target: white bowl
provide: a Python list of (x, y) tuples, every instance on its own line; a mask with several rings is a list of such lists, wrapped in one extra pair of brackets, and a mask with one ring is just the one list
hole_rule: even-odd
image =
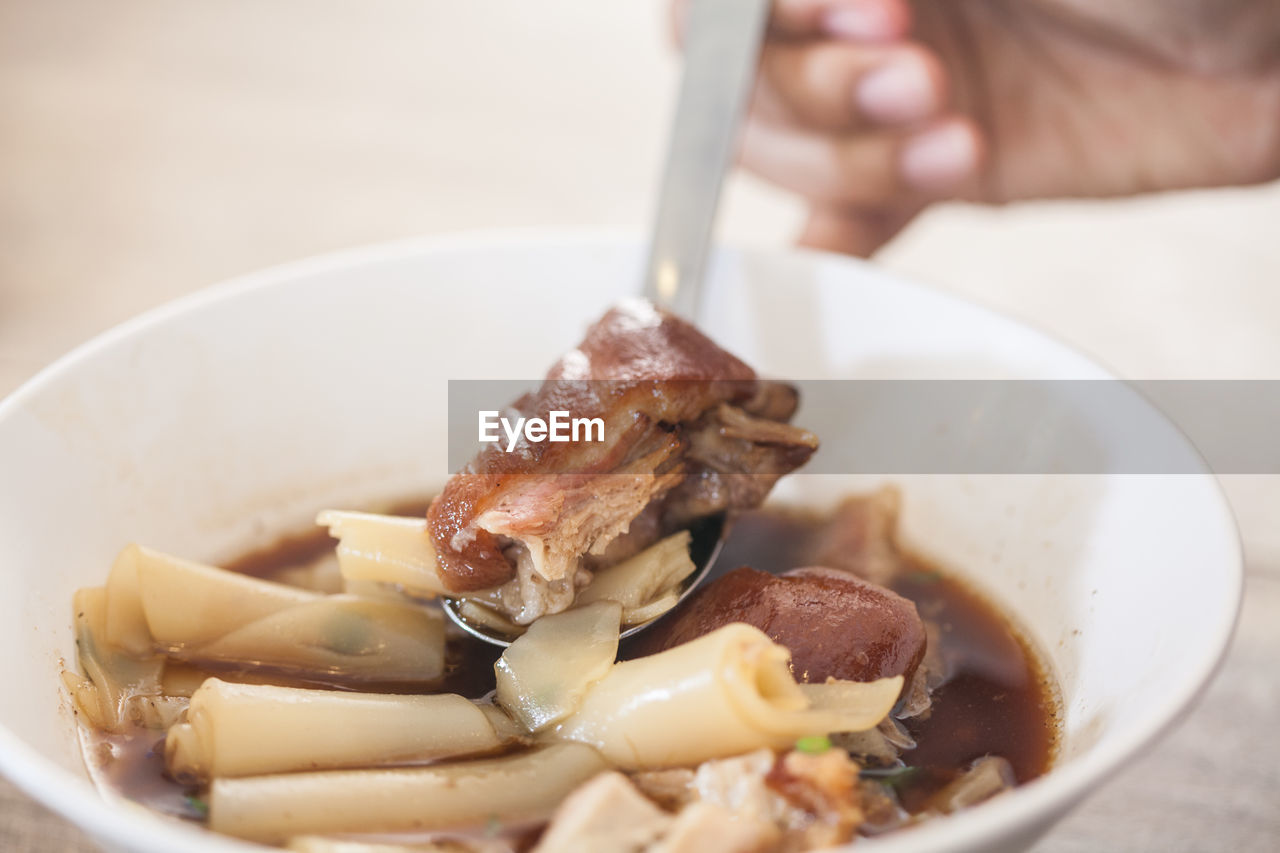
[[(101, 797), (86, 780), (67, 698), (57, 676), (62, 662), (74, 662), (70, 601), (74, 588), (102, 583), (116, 550), (133, 540), (193, 558), (217, 560), (306, 519), (320, 505), (424, 492), (446, 476), (444, 429), (447, 379), (536, 377), (611, 303), (635, 289), (642, 252), (634, 239), (576, 233), (458, 238), (372, 248), (270, 270), (193, 295), (121, 326), (68, 355), (0, 404), (0, 556), (6, 577), (0, 612), (0, 769), (33, 796), (110, 846), (137, 851), (229, 851), (248, 847)], [(903, 477), (905, 536), (1008, 607), (1053, 662), (1065, 697), (1063, 752), (1051, 773), (979, 808), (858, 847), (885, 851), (1022, 849), (1176, 719), (1208, 680), (1228, 643), (1241, 595), (1241, 555), (1232, 517), (1213, 478), (1203, 476)], [(788, 378), (865, 376), (1099, 378), (1107, 373), (1054, 340), (990, 311), (892, 277), (858, 261), (812, 253), (724, 251), (713, 266), (703, 326), (711, 336), (767, 374)], [(815, 502), (874, 484), (865, 477), (801, 476), (785, 485), (784, 497)]]

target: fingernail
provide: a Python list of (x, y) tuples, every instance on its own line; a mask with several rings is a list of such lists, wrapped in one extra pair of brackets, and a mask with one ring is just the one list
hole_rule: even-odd
[(959, 124), (949, 124), (923, 132), (908, 140), (903, 147), (900, 164), (902, 175), (907, 182), (918, 189), (933, 191), (948, 189), (970, 175), (976, 166), (978, 152), (975, 138), (969, 129)]
[(869, 72), (856, 86), (855, 100), (862, 113), (873, 120), (891, 123), (899, 123), (917, 120), (927, 116), (936, 106), (933, 82), (923, 64), (918, 59), (904, 57), (890, 60), (884, 65)]
[(896, 22), (880, 3), (864, 3), (844, 5), (828, 10), (822, 18), (823, 27), (828, 35), (861, 40), (882, 40), (898, 36)]

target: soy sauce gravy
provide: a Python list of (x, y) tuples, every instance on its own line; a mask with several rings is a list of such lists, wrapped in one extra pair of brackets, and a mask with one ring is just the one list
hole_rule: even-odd
[[(918, 746), (901, 754), (905, 769), (890, 782), (902, 806), (912, 814), (928, 809), (930, 798), (982, 756), (993, 755), (1009, 760), (1019, 785), (1044, 773), (1050, 767), (1056, 747), (1058, 703), (1056, 689), (1036, 654), (996, 608), (970, 588), (919, 557), (905, 553), (902, 569), (888, 586), (914, 603), (923, 619), (936, 623), (945, 676), (932, 693), (932, 710), (922, 718), (902, 721)], [(97, 784), (162, 812), (194, 819), (204, 817), (196, 789), (181, 786), (164, 775), (163, 733), (144, 729), (113, 735), (82, 728), (84, 754)], [(744, 565), (775, 573), (813, 564), (814, 538), (823, 520), (817, 516), (789, 510), (765, 509), (743, 514), (736, 520), (717, 564), (718, 573)], [(321, 529), (283, 537), (273, 546), (247, 553), (225, 567), (263, 578), (283, 580), (299, 570), (331, 557), (334, 541)], [(442, 684), (432, 685), (429, 692), (452, 692), (477, 699), (494, 689), (493, 665), (502, 651), (453, 629), (448, 636), (446, 676)], [(426, 505), (416, 502), (395, 507), (396, 514), (415, 514)], [(300, 685), (351, 689), (349, 683)], [(289, 679), (270, 673), (272, 682), (289, 684)]]

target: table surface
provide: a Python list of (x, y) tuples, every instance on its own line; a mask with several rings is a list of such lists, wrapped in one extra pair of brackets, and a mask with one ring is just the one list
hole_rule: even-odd
[[(233, 274), (323, 251), (426, 233), (509, 226), (606, 225), (641, 229), (647, 220), (677, 66), (665, 43), (663, 0), (424, 3), (413, 0), (220, 0), (143, 0), (32, 2), (0, 0), (0, 392), (7, 393), (49, 361), (92, 335), (148, 307)], [(878, 258), (885, 266), (1023, 317), (1085, 350), (1126, 376), (1148, 378), (1280, 378), (1280, 185), (1255, 189), (1189, 193), (1113, 203), (1045, 203), (994, 210), (952, 206), (930, 212)], [(1037, 851), (1235, 851), (1280, 849), (1280, 740), (1275, 731), (1280, 695), (1280, 477), (1235, 477), (1225, 480), (1245, 538), (1248, 578), (1240, 627), (1223, 670), (1194, 710), (1171, 735), (1111, 779), (1039, 844)], [(739, 176), (730, 185), (720, 226), (731, 242), (772, 245), (789, 243), (800, 219), (795, 200)], [(0, 779), (0, 849), (14, 852), (94, 849), (78, 832)]]

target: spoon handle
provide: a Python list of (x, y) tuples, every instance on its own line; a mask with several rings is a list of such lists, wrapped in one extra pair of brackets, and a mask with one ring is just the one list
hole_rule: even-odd
[(704, 267), (722, 183), (734, 152), (742, 116), (755, 76), (755, 70), (770, 7), (770, 0), (689, 0), (686, 22), (684, 72), (661, 183), (643, 296), (685, 318), (694, 319), (698, 308)]

